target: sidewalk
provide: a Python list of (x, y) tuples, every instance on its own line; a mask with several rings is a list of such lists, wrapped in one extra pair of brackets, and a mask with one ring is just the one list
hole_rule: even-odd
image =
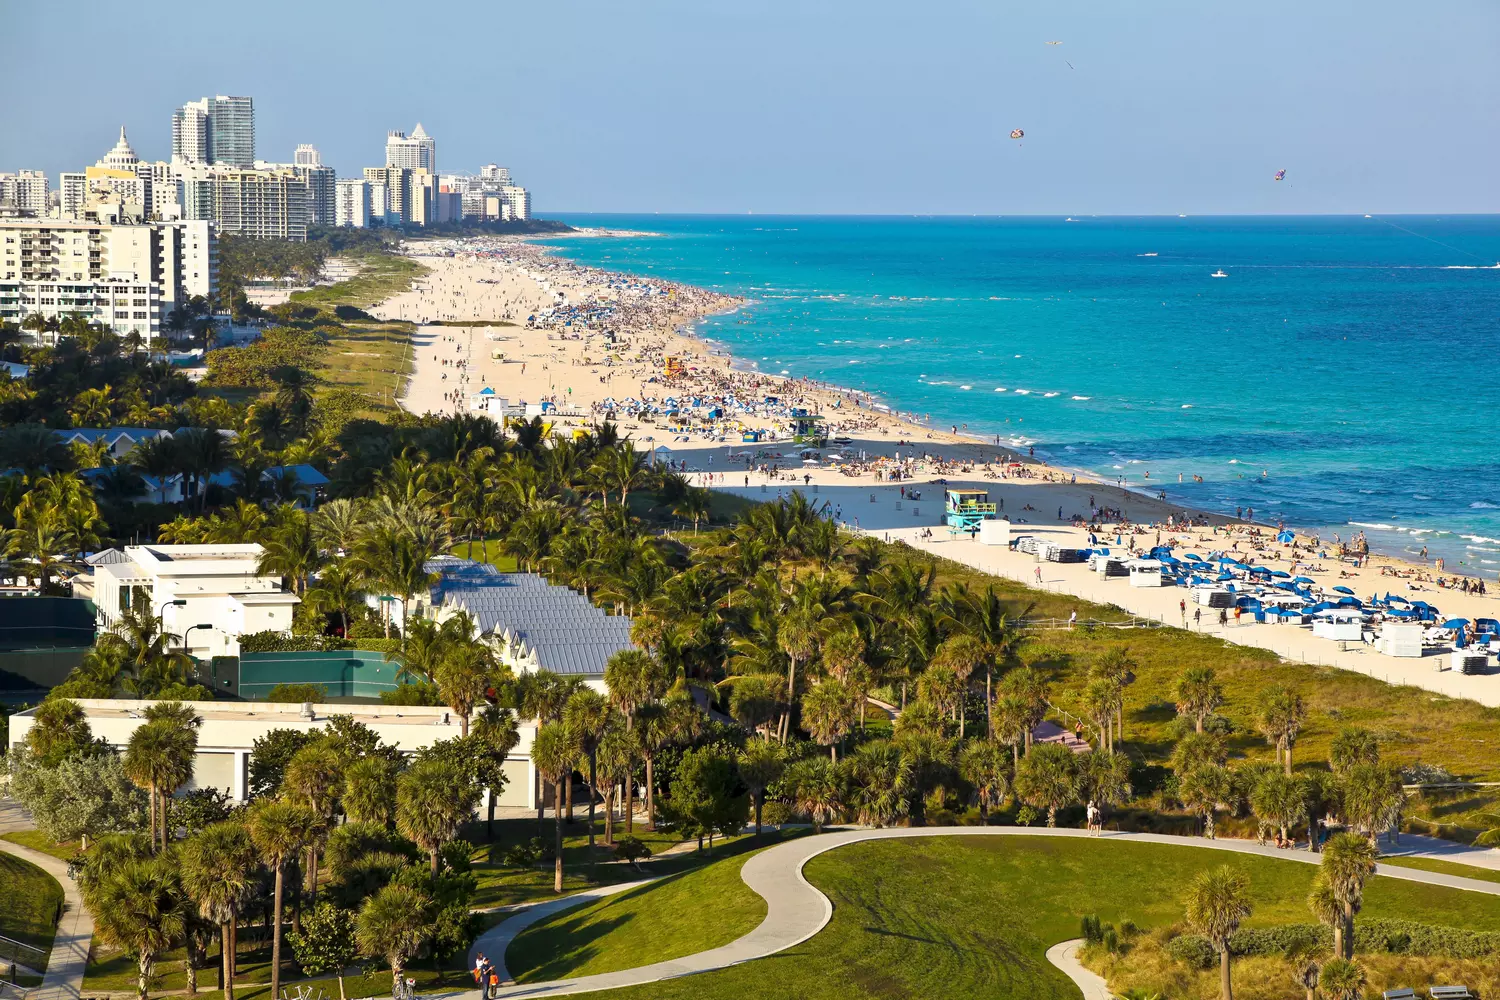
[[(47, 969), (41, 986), (28, 992), (28, 1000), (76, 1000), (80, 997), (93, 930), (93, 919), (84, 906), (76, 886), (68, 874), (66, 863), (56, 858), (1, 839), (0, 850), (34, 864), (52, 876), (63, 889), (65, 902), (64, 913), (56, 931)], [(19, 804), (10, 800), (0, 801), (0, 832), (31, 828)]]

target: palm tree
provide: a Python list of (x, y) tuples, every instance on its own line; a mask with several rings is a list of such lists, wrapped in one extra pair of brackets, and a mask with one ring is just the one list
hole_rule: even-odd
[(396, 810), (396, 829), (428, 853), (432, 877), (439, 873), (439, 855), (442, 847), (454, 838), (463, 822), (472, 814), (479, 794), (475, 784), (459, 769), (441, 759), (418, 760), (397, 779)]
[(468, 736), (473, 713), (484, 700), (495, 673), (495, 662), (490, 648), (480, 641), (471, 639), (460, 639), (451, 644), (439, 661), (433, 675), (441, 697), (458, 718), (463, 738)]
[(269, 862), (274, 874), (272, 945), (272, 997), (280, 996), (281, 958), (285, 864), (289, 859), (296, 856), (307, 842), (317, 819), (312, 810), (302, 805), (268, 799), (256, 805), (249, 813), (249, 831), (254, 845), (264, 859)]
[(332, 562), (322, 567), (311, 584), (304, 598), (305, 602), (317, 611), (324, 614), (335, 613), (340, 617), (343, 635), (348, 638), (350, 613), (358, 611), (364, 607), (365, 591), (359, 574), (346, 558)]
[(1189, 667), (1178, 679), (1176, 685), (1177, 711), (1194, 719), (1196, 733), (1203, 733), (1205, 720), (1224, 702), (1222, 687), (1216, 682), (1213, 668), (1203, 667)]
[(1132, 793), (1130, 761), (1123, 753), (1096, 749), (1086, 756), (1080, 769), (1080, 782), (1084, 795), (1095, 803), (1100, 810), (1101, 820), (1103, 809), (1107, 806), (1119, 805), (1128, 799)]
[(699, 523), (710, 518), (711, 512), (711, 495), (709, 490), (701, 488), (689, 488), (674, 506), (671, 512), (676, 516), (693, 521), (694, 535), (697, 535)]
[(1075, 802), (1077, 797), (1077, 764), (1074, 753), (1060, 743), (1044, 743), (1033, 748), (1017, 767), (1014, 782), (1016, 794), (1030, 806), (1047, 811), (1049, 827), (1056, 827), (1056, 811)]
[(309, 577), (316, 572), (322, 560), (308, 516), (299, 512), (293, 514), (265, 540), (257, 569), (257, 573), (278, 575), (290, 579), (294, 593), (300, 596), (306, 592)]
[(1285, 775), (1291, 776), (1292, 772), (1292, 746), (1306, 718), (1307, 710), (1301, 695), (1279, 685), (1268, 688), (1261, 692), (1259, 702), (1258, 727), (1275, 748), (1279, 762), (1284, 760)]
[(1220, 955), (1221, 1000), (1232, 1000), (1230, 939), (1245, 918), (1251, 914), (1252, 906), (1249, 896), (1249, 879), (1245, 873), (1225, 865), (1200, 873), (1191, 881), (1186, 900), (1186, 917), (1189, 924), (1196, 932), (1206, 938)]
[(364, 504), (358, 499), (341, 498), (330, 501), (319, 508), (312, 518), (314, 538), (320, 547), (338, 554), (347, 555), (353, 552), (357, 541), (364, 527)]
[(912, 788), (916, 779), (917, 754), (910, 752), (915, 741), (906, 738), (900, 746), (894, 741), (872, 741), (859, 746), (846, 760), (853, 780), (850, 805), (856, 810), (858, 821), (879, 828), (894, 824), (911, 812)]
[(171, 947), (184, 931), (182, 890), (176, 866), (164, 858), (132, 861), (105, 873), (89, 895), (88, 906), (94, 917), (95, 931), (103, 941), (136, 954), (138, 968), (137, 993), (140, 1000), (146, 1000), (156, 958)]
[(401, 996), (406, 962), (416, 955), (431, 931), (430, 922), (431, 899), (419, 890), (401, 883), (393, 883), (386, 886), (366, 901), (358, 916), (356, 937), (361, 952), (367, 956), (384, 958), (391, 967), (393, 979), (393, 996)]
[(787, 711), (784, 715), (780, 729), (780, 739), (785, 744), (790, 731), (790, 707), (796, 698), (795, 683), (798, 664), (810, 657), (818, 650), (818, 629), (815, 621), (807, 613), (795, 612), (786, 616), (780, 623), (777, 632), (777, 640), (781, 650), (788, 658)]
[(958, 770), (961, 777), (974, 787), (982, 824), (987, 824), (989, 810), (998, 807), (1009, 792), (1011, 767), (1004, 752), (1003, 745), (992, 740), (984, 739), (971, 741), (961, 752), (958, 759)]
[(1335, 955), (1348, 961), (1353, 955), (1354, 914), (1360, 909), (1365, 882), (1375, 871), (1378, 851), (1371, 841), (1356, 834), (1344, 832), (1333, 835), (1324, 846), (1321, 861), (1321, 870), (1326, 877), (1328, 888), (1343, 914), (1340, 923), (1335, 925)]
[(1374, 733), (1360, 727), (1346, 726), (1341, 728), (1330, 744), (1329, 760), (1332, 771), (1337, 777), (1342, 778), (1355, 766), (1362, 763), (1371, 764), (1379, 763), (1380, 757), (1379, 745)]
[(1308, 818), (1307, 803), (1307, 791), (1302, 781), (1292, 775), (1271, 773), (1264, 776), (1251, 791), (1250, 802), (1252, 810), (1263, 825), (1279, 829), (1282, 840), (1287, 840), (1291, 831)]
[(180, 468), (179, 460), (176, 448), (171, 437), (161, 436), (141, 441), (135, 445), (126, 460), (143, 474), (156, 480), (158, 484), (159, 502), (165, 505), (167, 479)]
[(206, 503), (206, 487), (208, 478), (225, 470), (230, 462), (223, 435), (213, 428), (191, 428), (180, 431), (174, 435), (172, 449), (178, 470), (182, 472), (185, 481), (192, 480), (194, 495), (198, 498), (200, 511)]
[(762, 822), (762, 809), (767, 789), (779, 780), (785, 769), (784, 753), (781, 748), (766, 741), (753, 741), (739, 754), (738, 769), (751, 797), (754, 813), (755, 833), (757, 837), (761, 834)]
[[(608, 726), (595, 754), (598, 778), (604, 788), (605, 822), (605, 846), (614, 846), (615, 798), (617, 789), (628, 789), (632, 779), (635, 761), (639, 756), (639, 745), (634, 732), (625, 726), (615, 724)], [(624, 791), (625, 797), (629, 799), (629, 793)]]
[(934, 664), (950, 669), (958, 683), (956, 710), (959, 718), (959, 734), (961, 739), (965, 732), (965, 715), (963, 703), (970, 679), (976, 670), (990, 660), (990, 654), (985, 644), (975, 636), (967, 633), (961, 633), (945, 640), (937, 649)]
[(202, 918), (219, 926), (221, 935), (222, 986), (226, 1000), (233, 1000), (237, 952), (236, 931), (239, 912), (255, 886), (255, 875), (259, 862), (255, 846), (244, 824), (230, 820), (208, 826), (184, 841), (180, 857), (180, 869), (183, 886), (189, 898), (197, 905)]
[(838, 816), (845, 804), (840, 772), (831, 760), (815, 757), (805, 759), (788, 769), (787, 782), (791, 785), (793, 802), (796, 809), (809, 817), (815, 833), (821, 833), (824, 825)]
[(1029, 723), (1030, 711), (1026, 702), (1016, 696), (1004, 696), (993, 704), (992, 723), (996, 739), (1012, 748), (1014, 765), (1019, 766), (1022, 745), (1026, 743), (1031, 728)]
[(837, 761), (837, 745), (853, 726), (857, 711), (856, 699), (852, 690), (845, 682), (830, 678), (814, 686), (804, 694), (801, 702), (803, 723), (818, 744), (830, 747), (830, 760)]
[(1192, 813), (1202, 816), (1204, 823), (1204, 837), (1215, 839), (1215, 811), (1225, 808), (1233, 793), (1233, 784), (1229, 772), (1223, 767), (1216, 764), (1205, 763), (1179, 774), (1177, 795), (1182, 804)]
[(595, 847), (595, 800), (598, 796), (597, 751), (611, 723), (611, 707), (604, 695), (593, 689), (585, 687), (578, 690), (570, 697), (564, 709), (563, 720), (580, 752), (589, 762), (589, 847)]
[(310, 830), (307, 845), (307, 890), (311, 899), (316, 900), (319, 851), (333, 822), (339, 792), (343, 785), (342, 763), (337, 752), (325, 743), (315, 742), (298, 750), (286, 765), (280, 792), (285, 800), (306, 806), (318, 820)]
[[(554, 792), (553, 804), (555, 817), (555, 893), (563, 892), (563, 827), (562, 786), (570, 777), (578, 757), (578, 749), (572, 733), (563, 722), (547, 722), (540, 726), (533, 741), (531, 757), (541, 776), (553, 784)], [(649, 784), (648, 785), (648, 816), (650, 811)]]
[(196, 727), (165, 718), (158, 718), (138, 727), (130, 736), (123, 761), (126, 774), (139, 787), (149, 792), (151, 812), (150, 826), (153, 842), (160, 828), (160, 850), (166, 851), (169, 829), (167, 800), (191, 777), (198, 742)]
[(1099, 735), (1099, 748), (1109, 752), (1113, 749), (1112, 724), (1117, 712), (1120, 708), (1121, 696), (1120, 690), (1112, 681), (1102, 677), (1095, 677), (1089, 681), (1083, 696), (1085, 714), (1097, 727)]
[(1317, 984), (1328, 1000), (1359, 1000), (1363, 997), (1367, 979), (1366, 972), (1362, 966), (1350, 960), (1336, 959), (1325, 964), (1318, 975)]
[(629, 492), (650, 483), (652, 475), (642, 454), (636, 451), (633, 444), (627, 440), (612, 448), (602, 451), (596, 459), (593, 468), (594, 476), (606, 497), (605, 502), (607, 507), (607, 491), (611, 489), (618, 490), (620, 494), (620, 505), (626, 508)]
[(647, 828), (655, 830), (654, 764), (657, 752), (673, 738), (676, 728), (676, 723), (669, 709), (660, 701), (639, 706), (636, 713), (635, 727), (645, 768), (645, 789)]
[(349, 822), (373, 824), (388, 828), (394, 820), (395, 813), (397, 770), (396, 764), (385, 757), (366, 756), (349, 765), (344, 773), (344, 786), (341, 802)]
[(1353, 828), (1365, 832), (1373, 845), (1377, 840), (1379, 831), (1393, 828), (1407, 800), (1399, 770), (1394, 765), (1362, 763), (1351, 767), (1342, 780), (1344, 817)]
[(1029, 754), (1032, 747), (1032, 735), (1037, 725), (1044, 719), (1049, 702), (1049, 687), (1043, 675), (1033, 667), (1027, 666), (1012, 671), (1006, 675), (1001, 684), (1001, 696), (1007, 698), (1015, 698), (1020, 702), (1024, 714), (1023, 721), (1024, 751)]

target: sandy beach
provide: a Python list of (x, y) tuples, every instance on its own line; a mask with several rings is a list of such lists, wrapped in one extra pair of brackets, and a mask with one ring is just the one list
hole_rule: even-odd
[[(690, 286), (576, 265), (521, 237), (409, 242), (403, 248), (430, 269), (411, 289), (370, 310), (379, 317), (419, 323), (414, 340), (415, 366), (401, 405), (413, 413), (489, 412), (494, 417), (545, 412), (556, 434), (611, 419), (637, 443), (703, 485), (766, 501), (801, 488), (849, 528), (899, 540), (991, 573), (1126, 609), (1171, 624), (1186, 624), (1299, 660), (1342, 667), (1500, 706), (1500, 675), (1468, 676), (1440, 670), (1438, 656), (1402, 660), (1362, 647), (1348, 649), (1293, 626), (1197, 622), (1181, 615), (1182, 588), (1140, 589), (1118, 580), (1102, 581), (1084, 566), (1037, 562), (1032, 556), (949, 536), (942, 522), (944, 479), (986, 487), (1017, 530), (1086, 548), (1089, 523), (1110, 528), (1101, 541), (1144, 549), (1175, 542), (1187, 551), (1232, 551), (1279, 568), (1291, 568), (1294, 553), (1272, 540), (1276, 525), (1255, 525), (1174, 505), (1164, 494), (1127, 489), (1074, 470), (1052, 468), (1015, 448), (935, 429), (891, 410), (870, 394), (738, 368), (727, 354), (690, 334), (695, 320), (737, 309), (742, 300)], [(1500, 599), (1437, 585), (1434, 569), (1374, 554), (1357, 567), (1336, 557), (1311, 559), (1304, 549), (1295, 570), (1325, 588), (1345, 585), (1362, 597), (1390, 593), (1435, 604), (1445, 617), (1500, 618)], [(792, 440), (801, 415), (810, 415), (825, 427), (829, 443), (820, 449)]]

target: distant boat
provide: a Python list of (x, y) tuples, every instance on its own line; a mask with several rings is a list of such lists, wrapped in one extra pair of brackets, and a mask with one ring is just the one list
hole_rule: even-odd
[(1187, 218), (1187, 214), (1179, 214), (1178, 218)]
[(1210, 275), (1213, 278), (1224, 278), (1228, 277), (1227, 273), (1221, 269), (1217, 270)]

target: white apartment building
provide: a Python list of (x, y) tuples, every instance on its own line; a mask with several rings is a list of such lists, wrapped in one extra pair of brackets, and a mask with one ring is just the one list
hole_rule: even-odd
[(403, 132), (397, 131), (389, 132), (386, 144), (386, 166), (410, 169), (423, 169), (436, 175), (435, 142), (425, 131), (419, 122), (410, 136)]
[[(256, 161), (253, 168), (258, 171), (290, 171), (305, 184), (309, 225), (333, 225), (335, 214), (335, 192), (336, 176), (333, 168), (316, 163), (312, 164), (294, 163), (286, 164)], [(305, 156), (305, 150), (311, 150), (312, 158), (318, 159), (316, 148), (304, 144), (297, 152), (296, 156)]]
[(0, 207), (11, 208), (24, 212), (41, 214), (47, 211), (50, 192), (48, 177), (44, 171), (22, 170), (15, 173), (0, 173)]
[[(219, 788), (238, 804), (248, 800), (248, 762), (255, 741), (278, 729), (309, 730), (326, 726), (330, 714), (349, 715), (372, 730), (382, 743), (411, 755), (437, 741), (454, 739), (461, 734), (459, 719), (444, 707), (331, 704), (278, 704), (262, 702), (209, 701), (184, 703), (202, 719), (191, 779), (178, 794), (198, 789)], [(117, 699), (77, 699), (95, 737), (122, 751), (137, 728), (145, 724), (144, 711), (154, 702)], [(503, 765), (507, 780), (495, 804), (500, 807), (532, 808), (542, 799), (543, 785), (529, 758), (537, 727), (535, 722), (523, 721), (518, 726), (519, 741)], [(9, 730), (9, 746), (12, 750), (23, 742), (35, 720), (34, 709), (12, 715)], [(490, 802), (486, 791), (475, 814), (485, 816)]]
[(530, 219), (531, 215), (531, 199), (527, 189), (513, 183), (509, 170), (494, 164), (486, 164), (477, 176), (461, 174), (447, 175), (442, 178), (443, 190), (459, 194), (464, 218), (505, 221)]
[(529, 191), (523, 187), (515, 186), (503, 187), (501, 192), (504, 206), (508, 211), (508, 218), (518, 220), (527, 220), (531, 218), (531, 201)]
[(255, 161), (255, 132), (253, 98), (220, 95), (191, 102), (174, 111), (172, 126), (173, 145), (172, 154), (174, 162), (218, 165), (249, 169)]
[(390, 201), (389, 188), (384, 182), (370, 181), (367, 174), (367, 183), (369, 188), (370, 206), (370, 225), (379, 224), (383, 225), (392, 223), (389, 212)]
[(371, 194), (369, 182), (361, 179), (341, 179), (336, 181), (335, 190), (335, 225), (340, 227), (367, 228), (371, 223)]
[(77, 311), (93, 322), (109, 324), (120, 337), (137, 332), (148, 344), (159, 335), (162, 319), (195, 295), (211, 297), (217, 290), (217, 251), (214, 233), (207, 222), (173, 222), (130, 225), (74, 220), (26, 217), (0, 220), (0, 320), (19, 323), (31, 312), (58, 318)]
[(310, 220), (307, 184), (290, 168), (262, 170), (191, 165), (183, 167), (184, 218), (212, 221), (219, 233), (243, 237), (305, 241)]
[(298, 145), (294, 152), (294, 163), (299, 166), (322, 166), (320, 151), (311, 144), (304, 143)]
[(289, 630), (298, 597), (282, 589), (280, 576), (258, 573), (257, 566), (263, 550), (259, 544), (125, 546), (123, 561), (97, 563), (94, 568), (94, 598), (101, 628), (112, 627), (128, 609), (148, 603), (152, 614), (162, 619), (162, 629), (179, 637), (180, 647), (199, 659), (239, 655), (239, 636), (250, 633)]

